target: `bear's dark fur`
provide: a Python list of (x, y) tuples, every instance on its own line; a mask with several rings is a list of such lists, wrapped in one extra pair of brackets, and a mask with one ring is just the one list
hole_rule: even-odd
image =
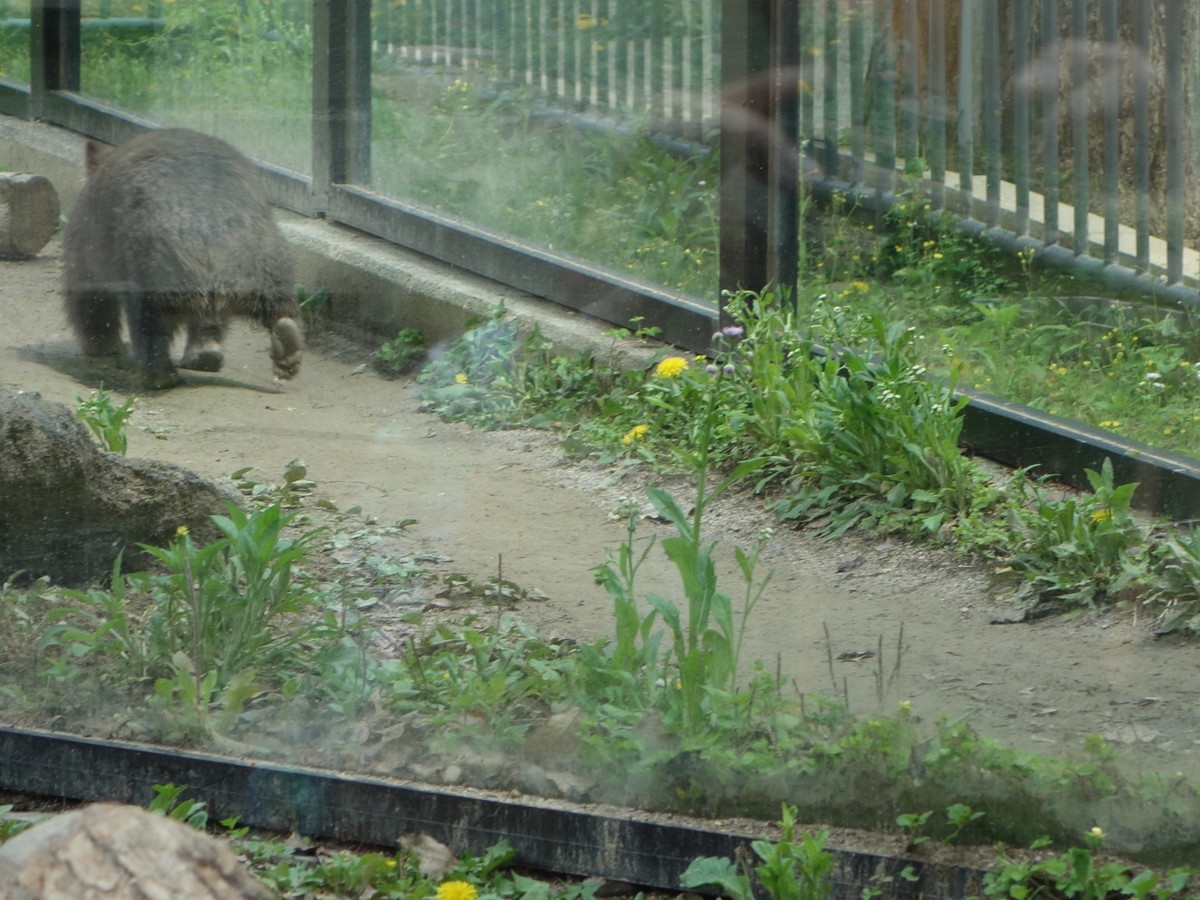
[(225, 325), (232, 314), (252, 319), (270, 331), (274, 374), (287, 380), (298, 372), (303, 342), (289, 254), (253, 165), (233, 147), (216, 138), (186, 129), (148, 131), (114, 148), (91, 142), (88, 146), (88, 180), (77, 201), (64, 236), (64, 298), (67, 317), (87, 355), (115, 354), (121, 350), (121, 319), (125, 320), (132, 352), (150, 388), (170, 387), (180, 381), (169, 352), (173, 335), (186, 326), (187, 342), (180, 366), (214, 372), (224, 363), (221, 342)]

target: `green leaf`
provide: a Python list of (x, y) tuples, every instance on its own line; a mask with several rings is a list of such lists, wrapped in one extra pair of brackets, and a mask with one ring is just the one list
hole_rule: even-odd
[(748, 877), (738, 873), (737, 866), (728, 858), (706, 857), (695, 859), (680, 876), (681, 886), (691, 889), (706, 887), (716, 887), (734, 900), (754, 900)]

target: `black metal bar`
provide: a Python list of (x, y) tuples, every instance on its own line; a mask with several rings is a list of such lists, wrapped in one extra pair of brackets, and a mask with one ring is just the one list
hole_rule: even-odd
[(1165, 7), (1165, 109), (1166, 181), (1167, 278), (1171, 283), (1182, 279), (1184, 217), (1184, 175), (1182, 35), (1177, 23), (1183, 22), (1183, 0), (1167, 0)]
[[(806, 139), (817, 135), (815, 107), (817, 80), (817, 57), (820, 52), (828, 52), (827, 42), (821, 38), (821, 30), (818, 26), (818, 12), (819, 6), (816, 1), (801, 4), (798, 12), (799, 20), (798, 26), (802, 51), (798, 71), (800, 86), (799, 104), (801, 128)], [(827, 75), (823, 89), (827, 101), (829, 89)]]
[(1162, 451), (1153, 447), (995, 397), (962, 390), (971, 400), (964, 410), (963, 441), (973, 453), (1015, 468), (1033, 466), (1035, 475), (1049, 475), (1083, 491), (1090, 489), (1084, 470), (1100, 471), (1105, 460), (1111, 461), (1115, 484), (1138, 483), (1134, 505), (1179, 522), (1200, 518), (1200, 464), (1194, 459)]
[(1150, 120), (1150, 59), (1149, 55), (1150, 3), (1134, 3), (1133, 48), (1131, 72), (1133, 99), (1133, 175), (1135, 200), (1136, 264), (1144, 272), (1150, 265)]
[(151, 120), (140, 117), (100, 100), (67, 92), (53, 92), (43, 97), (43, 113), (42, 118), (46, 121), (110, 144), (118, 144), (142, 132), (159, 126)]
[(795, 286), (799, 235), (798, 216), (799, 19), (797, 5), (791, 0), (725, 0), (722, 9), (722, 98), (720, 140), (721, 177), (719, 254), (720, 260), (719, 287), (722, 293), (740, 289), (759, 290), (769, 286), (788, 289)]
[(973, 215), (971, 200), (973, 193), (974, 137), (976, 106), (974, 96), (974, 57), (975, 49), (973, 21), (976, 10), (976, 4), (962, 4), (960, 11), (958, 94), (958, 150), (959, 186), (962, 193), (959, 210), (962, 215), (968, 217)]
[(1103, 125), (1105, 138), (1103, 187), (1105, 192), (1104, 209), (1104, 239), (1103, 258), (1105, 262), (1116, 262), (1119, 251), (1120, 215), (1119, 178), (1120, 122), (1120, 82), (1121, 74), (1117, 0), (1104, 0), (1102, 8), (1103, 110)]
[(1013, 0), (1013, 64), (1016, 86), (1013, 91), (1013, 137), (1014, 179), (1016, 191), (1016, 231), (1022, 235), (1028, 232), (1030, 217), (1030, 119), (1028, 78), (1030, 35), (1030, 19), (1029, 0)]
[(947, 58), (946, 51), (945, 0), (930, 0), (928, 25), (929, 31), (929, 119), (927, 134), (931, 187), (930, 201), (933, 209), (942, 210), (945, 205), (946, 149), (946, 73)]
[(919, 156), (921, 103), (920, 98), (920, 64), (921, 40), (917, 0), (903, 0), (902, 13), (904, 74), (900, 82), (901, 124), (899, 145), (907, 167)]
[(769, 195), (771, 241), (768, 279), (774, 288), (794, 298), (798, 277), (800, 180), (801, 175), (798, 77), (800, 58), (799, 14), (795, 0), (773, 0), (771, 12), (771, 75), (770, 126), (774, 134), (769, 162)]
[[(865, 15), (861, 4), (854, 4), (849, 15), (848, 29), (850, 81), (851, 127), (851, 155), (854, 160), (859, 161), (863, 159), (865, 151), (866, 115), (866, 60), (865, 37)], [(826, 175), (836, 176), (837, 172), (832, 172), (827, 169)]]
[(1087, 255), (1089, 250), (1089, 236), (1090, 170), (1088, 129), (1089, 121), (1089, 43), (1087, 39), (1088, 11), (1088, 0), (1073, 0), (1070, 53), (1073, 187), (1074, 218), (1073, 235), (1075, 253), (1080, 256)]
[[(480, 854), (504, 839), (516, 850), (518, 865), (550, 872), (604, 878), (677, 892), (682, 874), (697, 857), (740, 859), (750, 854), (750, 842), (764, 837), (763, 829), (716, 830), (710, 821), (674, 818), (670, 823), (635, 810), (613, 810), (539, 798), (526, 800), (481, 792), (463, 792), (393, 779), (348, 775), (312, 769), (6, 727), (0, 730), (0, 788), (76, 800), (132, 803), (144, 806), (154, 799), (154, 784), (186, 786), (188, 795), (204, 802), (213, 819), (236, 817), (245, 826), (393, 849), (400, 834), (424, 833), (449, 845), (456, 853)], [(868, 887), (885, 900), (922, 897), (938, 900), (981, 894), (983, 870), (844, 849), (829, 845), (834, 900), (857, 900)]]
[(37, 119), (46, 115), (46, 99), (51, 91), (78, 91), (80, 87), (80, 0), (31, 0), (30, 56), (31, 114)]
[(720, 144), (721, 183), (719, 241), (719, 287), (722, 292), (742, 289), (759, 290), (769, 283), (769, 148), (772, 138), (770, 115), (770, 61), (761, 50), (771, 46), (770, 27), (771, 0), (722, 0), (722, 86)]
[(984, 4), (983, 65), (983, 79), (984, 99), (983, 110), (985, 147), (986, 191), (985, 221), (990, 226), (998, 225), (1000, 217), (1001, 185), (1002, 176), (1001, 161), (1001, 117), (1002, 111), (1000, 77), (1000, 15), (997, 3)]
[(313, 13), (314, 66), (313, 73), (313, 185), (318, 206), (325, 206), (332, 185), (349, 183), (370, 184), (370, 0), (316, 0)]
[(1059, 136), (1059, 49), (1057, 0), (1042, 0), (1042, 33), (1041, 52), (1036, 70), (1030, 73), (1030, 81), (1041, 96), (1043, 139), (1043, 239), (1049, 246), (1060, 242), (1059, 210), (1060, 187)]
[(896, 87), (895, 36), (892, 25), (893, 13), (893, 0), (873, 0), (874, 29), (871, 58), (871, 96), (870, 113), (874, 142), (875, 162), (873, 183), (877, 192), (881, 194), (892, 191), (896, 165)]
[[(826, 0), (821, 47), (824, 55), (823, 126), (820, 136), (806, 126), (804, 138), (824, 137), (823, 145), (826, 150), (822, 163), (829, 175), (836, 177), (838, 171), (827, 171), (832, 157), (835, 162), (839, 128), (839, 54), (840, 48), (839, 33), (840, 19), (839, 0)], [(807, 43), (802, 32), (802, 47)]]

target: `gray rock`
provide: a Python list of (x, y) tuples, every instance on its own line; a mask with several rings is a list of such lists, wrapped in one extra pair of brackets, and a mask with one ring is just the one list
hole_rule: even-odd
[(169, 897), (181, 900), (266, 900), (273, 895), (251, 875), (226, 844), (187, 824), (130, 806), (97, 804), (59, 815), (18, 835), (0, 848), (0, 900), (75, 900), (104, 897), (110, 900), (141, 900), (152, 897)]
[(30, 174), (0, 174), (0, 257), (10, 259), (23, 259), (35, 256), (51, 239), (58, 225), (60, 210), (58, 195), (52, 183), (42, 175)]
[(66, 405), (45, 402), (34, 392), (15, 393), (0, 387), (0, 585), (20, 573), (29, 578), (49, 575), (56, 583), (79, 584), (106, 578), (117, 555), (124, 553), (123, 570), (144, 569), (145, 557), (136, 544), (166, 545), (181, 526), (186, 526), (198, 544), (220, 536), (209, 516), (227, 512), (228, 504), (241, 498), (234, 490), (217, 485), (186, 468), (166, 463), (128, 459), (102, 450)]

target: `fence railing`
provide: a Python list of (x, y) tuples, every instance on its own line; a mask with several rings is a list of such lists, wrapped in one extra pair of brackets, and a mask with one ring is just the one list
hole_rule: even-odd
[(404, 3), (376, 2), (373, 26), (377, 52), (391, 53), (416, 65), (443, 65), (471, 68), (486, 67), (507, 83), (532, 88), (555, 104), (665, 123), (676, 134), (697, 139), (716, 127), (719, 114), (719, 76), (720, 0), (657, 0), (638, 4), (623, 0), (408, 0)]
[[(916, 186), (925, 192), (932, 208), (958, 213), (983, 230), (1045, 250), (1051, 259), (1110, 267), (1120, 279), (1139, 272), (1171, 285), (1195, 285), (1200, 265), (1192, 248), (1200, 240), (1200, 202), (1186, 186), (1197, 141), (1192, 125), (1200, 65), (1187, 50), (1200, 40), (1200, 15), (1181, 0), (1010, 0), (1002, 4), (972, 0), (813, 0), (800, 4), (797, 73), (800, 140), (809, 143), (825, 178), (884, 194)], [(503, 83), (531, 88), (552, 105), (630, 119), (689, 140), (715, 140), (722, 91), (720, 0), (665, 0), (633, 4), (619, 0), (408, 0), (375, 5), (376, 51), (415, 65), (483, 69)], [(1177, 300), (1193, 303), (1191, 291), (1174, 291)]]

